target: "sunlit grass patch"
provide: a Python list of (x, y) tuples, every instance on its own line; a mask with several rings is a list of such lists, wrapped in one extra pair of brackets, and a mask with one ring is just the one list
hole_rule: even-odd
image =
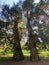
[(30, 56), (30, 51), (28, 50), (22, 50), (24, 56)]
[[(0, 50), (0, 60), (12, 60), (13, 54), (13, 52), (10, 52), (3, 54), (2, 55), (3, 51), (4, 50)], [(43, 58), (49, 58), (49, 51), (40, 51), (39, 54), (40, 57)], [(22, 50), (24, 56), (29, 57), (30, 55), (30, 50), (24, 50), (26, 49)]]
[(4, 51), (5, 50), (0, 49), (0, 53)]
[(49, 51), (43, 51), (39, 53), (39, 56), (45, 58), (49, 58)]
[[(43, 58), (49, 58), (49, 51), (41, 51), (40, 53), (39, 51), (39, 56)], [(22, 51), (25, 57), (26, 56), (30, 56), (30, 51), (28, 50), (22, 50)]]
[(13, 53), (8, 53), (4, 56), (9, 57), (13, 57)]

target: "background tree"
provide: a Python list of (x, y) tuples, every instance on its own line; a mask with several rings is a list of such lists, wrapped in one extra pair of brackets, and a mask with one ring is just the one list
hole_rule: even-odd
[[(18, 25), (19, 17), (21, 13), (18, 12), (21, 11), (19, 7), (16, 5), (15, 4), (12, 8), (11, 6), (11, 10), (7, 5), (4, 5), (2, 11), (2, 15), (5, 17), (6, 21), (10, 22), (11, 21), (13, 20), (14, 24), (13, 32), (14, 38), (13, 47), (14, 45), (14, 52), (13, 57), (15, 61), (18, 61), (23, 59), (24, 58), (22, 52), (20, 45), (19, 33), (18, 29)], [(7, 13), (7, 14), (6, 15), (6, 13)]]
[[(40, 16), (43, 14), (44, 15), (45, 14), (44, 9), (43, 9), (45, 5), (45, 1), (41, 0), (40, 1), (39, 3), (34, 3), (34, 0), (29, 0), (31, 1), (26, 0), (23, 2), (23, 6), (22, 4), (23, 9), (26, 13), (27, 23), (27, 27), (29, 40), (29, 44), (31, 52), (30, 58), (32, 61), (36, 61), (39, 60), (38, 52), (36, 47), (37, 43), (37, 42), (41, 42), (38, 40), (38, 35), (36, 34), (34, 34), (34, 30), (32, 28), (35, 26), (31, 24), (34, 24), (32, 23), (39, 21)], [(36, 25), (37, 25), (37, 24), (36, 23)], [(36, 32), (36, 31), (35, 30), (35, 32)], [(35, 42), (35, 40), (36, 40), (36, 41)]]
[(21, 10), (17, 5), (13, 5), (15, 6), (11, 8), (11, 13), (14, 17), (14, 21), (13, 19), (14, 23), (14, 29), (13, 27), (14, 38), (14, 60), (19, 61), (19, 60), (23, 60), (24, 59), (23, 55), (20, 44), (19, 32), (18, 29), (18, 23), (21, 18)]

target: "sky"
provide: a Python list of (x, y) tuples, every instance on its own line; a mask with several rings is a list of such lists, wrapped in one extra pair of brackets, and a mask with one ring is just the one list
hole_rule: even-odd
[(18, 0), (1, 0), (2, 5), (3, 4), (7, 4), (11, 6), (13, 5), (13, 2), (18, 3), (20, 1)]
[[(21, 0), (1, 0), (2, 5), (3, 3), (6, 4), (10, 5), (11, 7), (13, 4), (13, 2), (17, 3)], [(35, 0), (36, 4), (37, 3), (41, 0)], [(22, 1), (23, 1), (24, 0), (22, 0)]]

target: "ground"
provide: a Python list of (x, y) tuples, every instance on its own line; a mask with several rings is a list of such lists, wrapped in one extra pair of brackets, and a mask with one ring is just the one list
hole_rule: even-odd
[[(29, 51), (23, 50), (23, 55), (24, 53), (25, 59), (23, 61), (17, 62), (11, 61), (13, 56), (13, 54), (12, 53), (8, 53), (5, 55), (0, 54), (0, 65), (49, 65), (49, 51), (44, 51), (40, 52), (39, 57), (40, 55), (41, 60), (37, 62), (31, 62), (29, 59), (29, 55), (30, 57)], [(0, 53), (2, 53), (1, 50)], [(45, 58), (47, 59), (42, 59)]]
[(0, 61), (0, 65), (49, 65), (49, 59), (43, 59), (37, 62), (32, 62), (27, 59), (24, 60), (19, 62), (9, 61)]

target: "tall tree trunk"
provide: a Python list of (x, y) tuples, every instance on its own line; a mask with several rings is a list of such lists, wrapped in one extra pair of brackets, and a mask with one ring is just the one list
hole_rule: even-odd
[(33, 30), (30, 24), (30, 18), (28, 14), (28, 10), (27, 13), (27, 27), (29, 40), (30, 52), (31, 50), (30, 56), (30, 60), (33, 61), (38, 61), (39, 59), (38, 50), (36, 48), (36, 43), (37, 43), (35, 38), (36, 38), (34, 34), (33, 35)]
[(29, 34), (29, 43), (31, 52), (29, 53), (31, 53), (30, 56), (30, 60), (33, 61), (38, 61), (40, 59), (38, 53), (38, 51), (36, 47), (36, 42), (37, 44), (36, 40), (37, 40), (34, 35), (30, 36)]
[(13, 56), (15, 61), (19, 61), (24, 59), (24, 57), (21, 49), (19, 36), (18, 27), (18, 22), (16, 18), (14, 21), (14, 31), (13, 29), (14, 35), (14, 55)]

